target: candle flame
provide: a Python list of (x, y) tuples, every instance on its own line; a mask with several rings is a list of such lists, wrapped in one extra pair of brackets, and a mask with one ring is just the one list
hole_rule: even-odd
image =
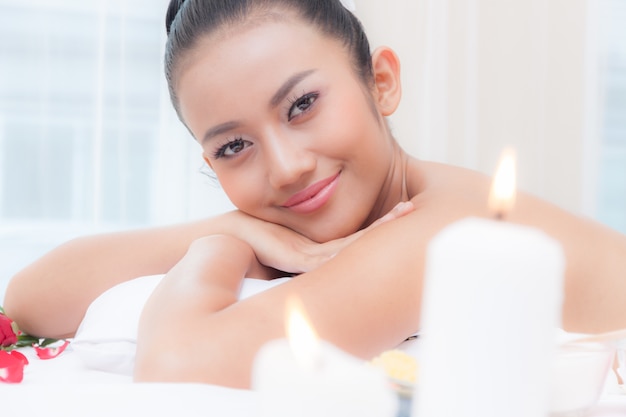
[(299, 298), (292, 296), (287, 299), (287, 303), (286, 307), (287, 311), (287, 322), (286, 329), (287, 337), (296, 361), (302, 369), (311, 370), (315, 368), (318, 360), (320, 346), (319, 339), (309, 320), (306, 315), (304, 307)]
[(494, 176), (488, 202), (489, 210), (498, 218), (503, 218), (513, 207), (515, 203), (516, 191), (516, 159), (514, 150), (510, 149), (505, 149), (502, 153), (498, 167)]

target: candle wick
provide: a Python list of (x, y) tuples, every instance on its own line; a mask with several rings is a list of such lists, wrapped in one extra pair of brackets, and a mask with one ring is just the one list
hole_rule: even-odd
[(504, 215), (504, 211), (502, 210), (497, 210), (494, 215), (495, 219), (499, 221), (503, 221), (505, 216)]

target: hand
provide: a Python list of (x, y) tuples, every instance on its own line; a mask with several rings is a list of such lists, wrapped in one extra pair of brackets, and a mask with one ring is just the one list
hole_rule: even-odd
[(253, 249), (260, 263), (278, 270), (290, 273), (301, 273), (310, 271), (320, 266), (332, 258), (343, 249), (368, 232), (382, 224), (406, 215), (415, 209), (411, 201), (399, 203), (389, 212), (366, 228), (358, 231), (348, 236), (323, 243), (317, 243), (298, 233), (286, 227), (257, 219), (240, 212), (233, 212), (240, 216), (246, 216), (242, 219), (245, 226), (237, 236), (248, 243)]

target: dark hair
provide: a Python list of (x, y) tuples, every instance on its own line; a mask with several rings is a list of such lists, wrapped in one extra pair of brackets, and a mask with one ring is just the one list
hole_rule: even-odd
[(165, 52), (165, 72), (171, 99), (176, 111), (179, 112), (179, 105), (175, 90), (176, 74), (177, 65), (185, 53), (193, 48), (201, 37), (209, 34), (227, 24), (242, 23), (255, 12), (268, 11), (278, 8), (292, 10), (305, 21), (320, 29), (322, 33), (338, 40), (346, 46), (352, 59), (356, 72), (367, 86), (373, 82), (373, 74), (369, 42), (361, 24), (357, 17), (344, 7), (339, 0), (171, 0), (166, 15), (166, 28), (168, 36)]

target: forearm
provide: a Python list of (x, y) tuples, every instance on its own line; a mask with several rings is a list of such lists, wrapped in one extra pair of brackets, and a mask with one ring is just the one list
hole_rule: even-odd
[(203, 345), (203, 341), (213, 336), (204, 326), (205, 321), (236, 302), (242, 279), (252, 273), (259, 277), (262, 271), (250, 246), (239, 239), (223, 235), (217, 235), (199, 239), (192, 244), (183, 259), (169, 271), (151, 296), (144, 308), (140, 322), (136, 360), (135, 379), (139, 381), (201, 381), (202, 368), (197, 367), (196, 355), (203, 355), (197, 349)]

